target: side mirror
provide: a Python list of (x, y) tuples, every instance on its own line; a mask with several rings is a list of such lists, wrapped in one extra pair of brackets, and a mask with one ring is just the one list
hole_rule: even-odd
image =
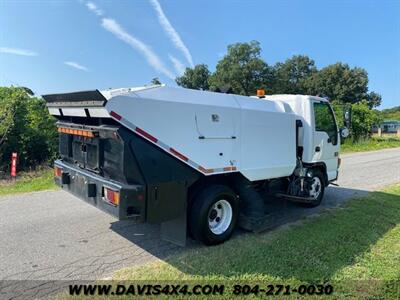
[(352, 108), (350, 104), (346, 104), (344, 107), (343, 113), (344, 125), (348, 128), (352, 127), (351, 126), (351, 122)]
[(340, 129), (340, 136), (343, 138), (345, 138), (349, 136), (349, 129), (346, 127), (344, 127)]

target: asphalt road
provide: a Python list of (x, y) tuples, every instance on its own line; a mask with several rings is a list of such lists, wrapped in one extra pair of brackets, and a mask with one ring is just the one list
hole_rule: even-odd
[[(45, 191), (41, 192), (0, 197), (0, 280), (16, 280), (97, 279), (107, 277), (120, 268), (142, 264), (157, 257), (162, 259), (168, 255), (184, 249), (159, 239), (159, 227), (146, 224), (134, 224), (129, 221), (121, 222), (63, 191)], [(280, 225), (317, 212), (324, 208), (337, 206), (354, 196), (361, 195), (391, 183), (400, 182), (400, 148), (374, 152), (344, 155), (340, 172), (339, 187), (329, 187), (322, 206), (315, 209), (300, 208), (289, 203), (281, 203), (270, 206), (284, 211), (275, 225)], [(191, 241), (188, 247), (201, 247), (195, 242)]]

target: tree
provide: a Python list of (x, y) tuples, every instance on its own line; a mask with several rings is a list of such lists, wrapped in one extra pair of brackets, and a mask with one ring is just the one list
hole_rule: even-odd
[(152, 79), (150, 83), (153, 85), (161, 85), (162, 84), (158, 77), (156, 77)]
[(226, 90), (230, 89), (233, 93), (244, 95), (251, 95), (256, 93), (256, 90), (262, 88), (271, 84), (272, 76), (272, 71), (260, 56), (261, 50), (260, 43), (256, 41), (252, 41), (249, 43), (238, 43), (228, 46), (228, 52), (217, 64), (215, 73), (211, 75), (209, 79), (210, 87), (213, 90)]
[(299, 94), (306, 94), (306, 88), (304, 84), (308, 77), (317, 72), (317, 70), (315, 66), (315, 62), (307, 56), (300, 55), (296, 55), (289, 59), (288, 59), (283, 63), (278, 63), (274, 66), (275, 76), (275, 82), (272, 88), (274, 93)]
[(201, 90), (207, 90), (209, 89), (209, 85), (208, 81), (210, 76), (210, 71), (208, 70), (208, 66), (204, 64), (198, 64), (200, 65), (196, 65), (193, 69), (191, 68), (187, 68), (182, 76), (176, 78), (176, 83), (180, 86), (187, 88)]
[(400, 106), (398, 106), (391, 108), (382, 110), (381, 113), (382, 117), (386, 119), (400, 120)]
[(30, 97), (29, 92), (26, 88), (16, 87), (0, 87), (0, 170), (8, 169), (11, 152), (18, 152), (19, 156), (18, 163), (20, 168), (26, 168), (47, 161), (56, 156), (58, 144), (57, 141), (58, 135), (55, 124), (55, 120), (48, 112), (43, 99), (34, 97)]
[(332, 100), (338, 101), (342, 103), (356, 103), (362, 100), (367, 100), (368, 82), (368, 74), (363, 68), (350, 68), (347, 64), (337, 63), (336, 64), (330, 65), (311, 75), (304, 83), (306, 90), (308, 94), (325, 96)]
[(12, 88), (0, 88), (0, 155), (3, 155), (6, 144), (17, 144), (19, 139), (19, 135), (22, 134), (22, 130), (27, 122), (26, 117), (28, 112), (24, 104), (30, 99), (24, 89), (11, 87)]
[(368, 103), (370, 109), (375, 108), (373, 107), (378, 107), (381, 103), (382, 99), (381, 95), (377, 93), (372, 91), (367, 95), (367, 99), (366, 99)]

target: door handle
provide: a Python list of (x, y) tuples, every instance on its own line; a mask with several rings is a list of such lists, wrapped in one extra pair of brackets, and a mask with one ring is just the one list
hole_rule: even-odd
[(158, 201), (158, 189), (156, 186), (154, 189), (154, 200), (157, 201)]
[(315, 149), (315, 152), (320, 152), (320, 150), (321, 150), (319, 146), (318, 145)]

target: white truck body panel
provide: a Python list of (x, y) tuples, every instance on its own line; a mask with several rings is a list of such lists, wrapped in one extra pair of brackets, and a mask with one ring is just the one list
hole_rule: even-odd
[[(303, 95), (270, 95), (272, 96), (267, 96), (263, 99), (274, 101), (279, 101), (287, 103), (298, 117), (297, 118), (302, 120), (303, 126), (300, 131), (299, 142), (299, 146), (303, 146), (303, 161), (311, 163), (313, 160), (314, 151), (313, 146), (313, 136), (314, 130), (313, 115), (309, 103), (312, 97)], [(326, 101), (324, 98), (318, 98), (322, 101)]]
[(289, 176), (293, 171), (296, 165), (295, 124), (296, 116), (291, 110), (289, 106), (282, 103), (236, 95), (206, 92), (194, 90), (161, 86), (153, 88), (125, 92), (109, 97), (106, 107), (109, 113), (113, 111), (132, 124), (142, 129), (161, 141), (161, 145), (166, 145), (175, 149), (198, 165), (206, 169), (219, 170), (204, 175), (208, 175), (225, 172), (224, 168), (233, 167), (251, 181)]
[(84, 108), (64, 108), (62, 109), (63, 115), (67, 116), (71, 116), (86, 117), (86, 114)]
[(96, 107), (94, 108), (89, 108), (88, 111), (91, 117), (106, 118), (110, 117), (109, 113), (108, 112), (105, 108), (101, 107), (101, 108)]

